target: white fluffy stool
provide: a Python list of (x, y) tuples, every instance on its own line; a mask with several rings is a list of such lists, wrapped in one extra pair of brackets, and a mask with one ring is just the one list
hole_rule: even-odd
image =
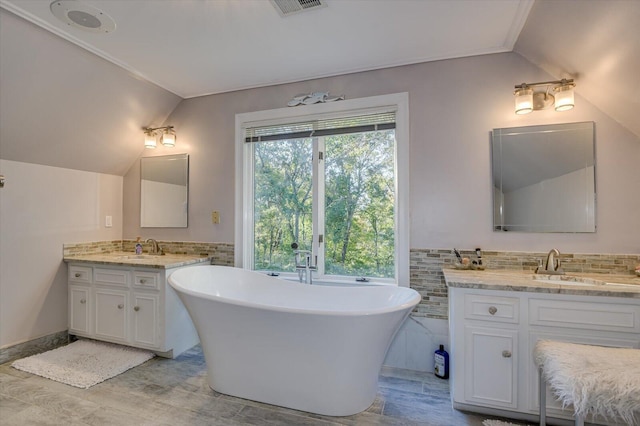
[(540, 425), (546, 425), (546, 382), (564, 406), (573, 405), (574, 409), (575, 426), (583, 426), (585, 417), (590, 414), (603, 416), (607, 418), (618, 418), (630, 425), (637, 425), (638, 417), (640, 413), (640, 349), (615, 348), (550, 341), (538, 341), (534, 349), (534, 360), (539, 369), (540, 384)]

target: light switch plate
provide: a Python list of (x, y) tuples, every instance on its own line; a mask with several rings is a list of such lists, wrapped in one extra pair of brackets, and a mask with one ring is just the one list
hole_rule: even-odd
[(105, 227), (109, 228), (112, 227), (112, 216), (108, 215), (105, 218)]
[(212, 223), (215, 224), (219, 224), (220, 222), (220, 216), (219, 211), (213, 211), (211, 217)]

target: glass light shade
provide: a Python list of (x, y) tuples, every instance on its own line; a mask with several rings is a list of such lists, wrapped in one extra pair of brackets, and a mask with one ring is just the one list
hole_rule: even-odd
[(150, 131), (146, 132), (145, 133), (145, 140), (144, 144), (145, 148), (151, 149), (156, 148), (156, 138), (154, 132)]
[(164, 130), (161, 141), (164, 146), (169, 147), (174, 147), (176, 142), (176, 134), (174, 130), (170, 128)]
[(554, 88), (555, 96), (555, 111), (564, 111), (572, 109), (574, 106), (574, 98), (573, 85), (568, 84)]
[(525, 88), (517, 89), (514, 94), (515, 96), (515, 114), (525, 114), (529, 113), (533, 111), (533, 89), (527, 87)]

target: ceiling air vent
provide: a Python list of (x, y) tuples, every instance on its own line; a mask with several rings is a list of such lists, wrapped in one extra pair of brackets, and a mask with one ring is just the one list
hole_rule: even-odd
[(293, 14), (305, 11), (326, 7), (326, 4), (321, 0), (270, 0), (279, 14), (283, 17), (289, 16)]

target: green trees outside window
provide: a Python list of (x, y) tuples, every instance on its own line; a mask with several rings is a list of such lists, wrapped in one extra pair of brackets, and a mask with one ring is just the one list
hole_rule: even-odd
[[(393, 278), (395, 271), (395, 200), (396, 196), (395, 167), (395, 130), (386, 130), (310, 138), (256, 142), (253, 150), (254, 186), (254, 270), (295, 271), (294, 255), (290, 244), (297, 241), (300, 249), (312, 250), (321, 274), (331, 275)], [(323, 235), (323, 242), (319, 242), (319, 235)]]
[(292, 242), (298, 241), (301, 247), (310, 247), (312, 235), (312, 139), (283, 140), (255, 143), (254, 153), (254, 270), (295, 271), (294, 255), (291, 246)]

